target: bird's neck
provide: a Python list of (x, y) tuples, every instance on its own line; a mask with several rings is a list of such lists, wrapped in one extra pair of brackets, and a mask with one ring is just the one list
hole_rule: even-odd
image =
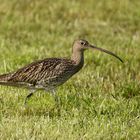
[(84, 61), (84, 51), (82, 51), (77, 49), (73, 49), (72, 52), (71, 60), (72, 60), (75, 62), (75, 66), (77, 66), (77, 68), (81, 69), (83, 67)]

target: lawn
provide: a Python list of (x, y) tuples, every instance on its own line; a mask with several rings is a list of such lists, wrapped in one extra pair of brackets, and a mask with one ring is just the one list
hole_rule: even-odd
[(40, 59), (52, 57), (70, 57), (73, 42), (75, 39), (82, 38), (86, 39), (91, 43), (114, 52), (124, 60), (123, 64), (113, 57), (104, 53), (90, 50), (85, 52), (85, 63), (83, 69), (63, 85), (57, 89), (58, 102), (56, 104), (54, 96), (43, 91), (38, 91), (28, 102), (26, 107), (22, 104), (29, 91), (26, 89), (2, 86), (0, 86), (0, 140), (19, 140), (17, 139), (29, 140), (77, 140), (104, 140), (135, 139), (140, 139), (140, 1), (138, 0), (81, 0), (72, 0), (70, 1), (62, 0), (0, 0), (0, 74), (13, 71), (33, 61)]

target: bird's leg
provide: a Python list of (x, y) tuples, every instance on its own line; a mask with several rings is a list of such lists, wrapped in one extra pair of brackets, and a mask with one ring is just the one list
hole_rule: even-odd
[(25, 106), (27, 102), (28, 99), (29, 101), (29, 99), (33, 94), (35, 91), (35, 89), (31, 89), (30, 92), (26, 97), (24, 103)]
[(53, 97), (54, 97), (56, 109), (57, 109), (58, 116), (60, 116), (61, 112), (60, 114), (61, 108), (60, 102), (61, 104), (59, 96), (56, 94), (56, 89), (54, 88), (51, 89), (47, 90), (49, 89), (44, 89), (48, 92), (50, 92)]
[(52, 89), (51, 92), (53, 96), (56, 96), (56, 90), (54, 89)]
[(50, 91), (52, 95), (55, 99), (56, 103), (57, 102), (59, 101), (58, 97), (56, 93), (56, 90), (55, 89), (51, 89)]
[(50, 89), (45, 88), (45, 91), (51, 93), (51, 95), (55, 96), (56, 94), (56, 90), (54, 88)]
[(54, 89), (52, 90), (52, 94), (54, 97), (55, 101), (55, 105), (57, 109), (58, 116), (62, 115), (61, 114), (61, 102), (60, 98), (56, 93)]
[(59, 101), (58, 97), (56, 93), (56, 90), (54, 88), (50, 89), (45, 88), (47, 89), (45, 89), (46, 92), (50, 92), (51, 94), (54, 98), (56, 103), (59, 103)]

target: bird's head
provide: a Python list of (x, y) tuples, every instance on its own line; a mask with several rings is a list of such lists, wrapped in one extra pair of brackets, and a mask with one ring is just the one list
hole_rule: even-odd
[(92, 45), (87, 41), (83, 39), (79, 39), (81, 40), (76, 40), (74, 43), (73, 48), (74, 50), (83, 51), (84, 51), (90, 48), (93, 49), (94, 49), (104, 52), (113, 56), (120, 60), (122, 63), (123, 61), (123, 60), (115, 54), (107, 50), (97, 47), (94, 45)]
[(85, 39), (82, 39), (74, 41), (73, 49), (74, 49), (78, 50), (83, 51), (89, 48), (89, 44), (88, 41), (84, 40)]

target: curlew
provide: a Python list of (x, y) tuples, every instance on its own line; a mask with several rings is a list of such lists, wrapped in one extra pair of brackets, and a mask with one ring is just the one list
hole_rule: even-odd
[(93, 49), (99, 50), (103, 52), (107, 53), (115, 57), (121, 61), (122, 62), (123, 62), (122, 59), (115, 54), (107, 50), (100, 48), (97, 47), (93, 45), (89, 44), (89, 42), (85, 40), (81, 39), (75, 41), (72, 50), (72, 54), (71, 59), (59, 58), (45, 58), (47, 59), (37, 61), (27, 65), (26, 66), (21, 68), (14, 72), (12, 72), (5, 74), (0, 75), (0, 85), (12, 86), (21, 87), (25, 87), (29, 89), (30, 89), (30, 91), (28, 95), (25, 99), (25, 103), (27, 102), (27, 98), (28, 100), (33, 94), (36, 90), (41, 89), (48, 91), (52, 91), (57, 87), (63, 84), (64, 83), (75, 74), (83, 67), (84, 63), (84, 51), (90, 48)]

